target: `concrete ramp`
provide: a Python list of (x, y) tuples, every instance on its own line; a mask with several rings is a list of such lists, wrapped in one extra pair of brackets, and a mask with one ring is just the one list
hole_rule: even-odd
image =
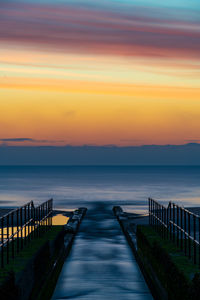
[(110, 299), (117, 300), (152, 300), (153, 298), (146, 284), (142, 274), (122, 232), (118, 223), (112, 212), (112, 207), (105, 206), (105, 203), (97, 203), (95, 206), (89, 209), (80, 227), (79, 233), (77, 235), (70, 255), (64, 265), (55, 290), (52, 299), (73, 299), (96, 300)]

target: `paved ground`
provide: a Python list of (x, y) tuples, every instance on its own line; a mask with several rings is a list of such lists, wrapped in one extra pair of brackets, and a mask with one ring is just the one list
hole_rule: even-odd
[(153, 299), (130, 249), (126, 241), (119, 225), (112, 213), (112, 207), (106, 207), (105, 203), (101, 203), (91, 209), (89, 209), (82, 223), (74, 244), (70, 255), (64, 265), (61, 273), (52, 299), (73, 299), (96, 300), (108, 299), (119, 300), (151, 300)]

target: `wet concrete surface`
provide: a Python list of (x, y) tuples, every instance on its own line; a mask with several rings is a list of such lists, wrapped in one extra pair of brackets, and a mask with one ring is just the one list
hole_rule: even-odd
[(104, 299), (123, 300), (127, 300), (131, 299), (138, 300), (148, 300), (153, 299), (129, 246), (122, 232), (119, 224), (112, 212), (112, 208), (102, 203), (98, 203), (89, 209), (81, 225), (70, 255), (64, 264), (58, 281), (52, 299), (71, 299), (100, 300)]

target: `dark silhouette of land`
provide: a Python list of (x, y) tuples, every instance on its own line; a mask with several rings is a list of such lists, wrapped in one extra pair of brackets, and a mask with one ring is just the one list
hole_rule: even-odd
[(107, 165), (112, 166), (119, 165), (125, 165), (129, 166), (134, 165), (142, 165), (146, 166), (150, 165), (157, 166), (155, 165), (168, 166), (173, 165), (178, 166), (183, 165), (200, 166), (200, 144), (192, 143), (182, 145), (166, 145), (162, 146), (154, 145), (138, 146), (120, 147), (112, 145), (104, 146), (91, 146), (87, 145), (83, 146), (17, 146), (0, 145), (0, 165), (58, 165), (79, 165), (77, 166), (86, 165), (103, 166)]

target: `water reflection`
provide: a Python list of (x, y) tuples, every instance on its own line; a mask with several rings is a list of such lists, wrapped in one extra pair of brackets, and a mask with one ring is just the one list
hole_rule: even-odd
[[(0, 231), (0, 240), (3, 241), (7, 240), (8, 238), (11, 242), (12, 239), (23, 238), (27, 237), (33, 232), (39, 230), (39, 228), (41, 228), (47, 226), (47, 222), (45, 221), (35, 221), (35, 223), (33, 226), (33, 222), (31, 222), (27, 225), (23, 224), (22, 227), (20, 224), (17, 228), (17, 226), (11, 226), (11, 224), (7, 225), (5, 221), (5, 223), (3, 228), (3, 230), (1, 226)], [(53, 224), (56, 225), (64, 225), (62, 224)], [(60, 222), (58, 221), (57, 221), (58, 223)]]
[(58, 214), (54, 216), (53, 215), (52, 221), (52, 225), (63, 225), (67, 224), (68, 220), (69, 222), (69, 217), (66, 216), (62, 214)]
[(17, 231), (18, 233), (19, 238), (24, 238), (28, 236), (28, 235), (34, 231), (34, 227), (33, 226), (27, 227), (23, 227), (19, 226), (18, 228), (15, 226), (11, 227), (11, 226), (9, 227), (5, 227), (2, 229), (4, 230), (0, 229), (0, 238), (2, 242), (2, 233), (3, 231), (3, 240), (7, 240), (7, 238), (8, 236), (11, 241), (11, 237), (13, 234), (13, 238), (16, 239), (17, 237)]
[[(38, 226), (44, 226), (48, 225), (46, 221), (38, 222), (40, 221), (35, 221), (35, 223), (31, 222), (26, 225), (23, 222), (23, 225), (19, 224), (18, 228), (16, 225), (16, 219), (15, 217), (13, 221), (14, 226), (11, 226), (11, 221), (10, 219), (8, 224), (6, 219), (5, 217), (3, 225), (3, 229), (2, 227), (2, 223), (1, 221), (0, 232), (0, 241), (4, 241), (8, 239), (9, 237), (9, 240), (20, 238), (24, 238), (29, 236), (30, 234), (36, 230), (38, 230)], [(65, 225), (69, 221), (70, 217), (65, 215), (67, 213), (56, 213), (55, 211), (55, 215), (52, 218), (52, 225)], [(70, 212), (67, 212), (68, 215), (70, 215)]]

